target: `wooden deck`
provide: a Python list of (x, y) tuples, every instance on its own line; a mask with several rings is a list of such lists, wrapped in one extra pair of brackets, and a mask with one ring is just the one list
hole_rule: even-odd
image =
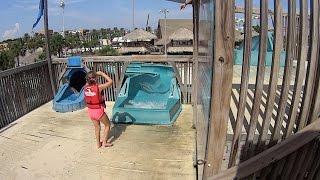
[[(232, 92), (231, 96), (230, 109), (227, 133), (227, 141), (225, 146), (225, 150), (223, 158), (222, 169), (225, 170), (228, 168), (228, 163), (231, 150), (233, 136), (235, 131), (236, 123), (236, 119), (238, 111), (238, 107), (240, 94), (241, 74), (241, 66), (235, 64), (233, 71), (233, 81)], [(249, 77), (249, 84), (243, 123), (241, 135), (240, 150), (245, 142), (249, 130), (250, 122), (250, 114), (252, 110), (254, 98), (256, 75), (257, 71), (255, 66), (251, 66)], [(265, 111), (267, 104), (267, 96), (268, 92), (269, 78), (271, 71), (271, 67), (266, 67), (266, 74), (264, 80), (262, 99), (262, 101), (258, 118), (257, 127), (254, 136), (254, 142), (256, 143), (260, 134), (262, 130), (262, 124), (264, 117)], [(275, 124), (277, 112), (278, 105), (280, 101), (281, 87), (282, 79), (279, 79), (278, 84), (278, 88), (276, 92), (275, 102), (271, 119), (271, 124), (267, 134), (267, 140), (269, 140)], [(293, 94), (292, 90), (294, 82), (294, 75), (292, 75), (291, 84), (292, 88), (290, 88), (289, 93), (289, 98), (287, 102), (287, 108), (282, 126), (281, 135), (283, 135), (283, 132), (287, 125), (287, 121), (289, 108), (291, 103)], [(284, 74), (283, 68), (280, 68), (280, 77)], [(237, 157), (237, 164), (239, 160), (239, 154)]]
[[(184, 105), (183, 110), (178, 119), (173, 126), (153, 126), (131, 125), (117, 125), (111, 129), (114, 146), (110, 148), (97, 149), (95, 145), (94, 130), (85, 110), (63, 114), (51, 111), (52, 103), (51, 102), (44, 105), (19, 119), (0, 131), (0, 179), (140, 179), (195, 179), (195, 170), (193, 167), (193, 158), (195, 147), (195, 131), (192, 127), (192, 109), (191, 105)], [(108, 103), (107, 111), (110, 116), (112, 103)]]
[[(228, 140), (230, 140), (230, 135), (233, 135), (236, 124), (236, 119), (238, 110), (238, 106), (240, 94), (241, 74), (241, 66), (235, 64), (233, 74), (233, 85), (232, 89), (231, 102), (230, 106), (231, 110), (229, 114), (228, 131), (229, 136)], [(250, 70), (249, 81), (248, 92), (247, 96), (245, 113), (242, 134), (247, 134), (249, 128), (250, 120), (250, 113), (252, 109), (254, 97), (256, 72), (256, 67), (252, 66)], [(262, 97), (262, 102), (260, 108), (260, 112), (258, 118), (257, 129), (255, 134), (259, 134), (261, 130), (265, 111), (267, 104), (267, 98), (269, 82), (269, 78), (271, 69), (271, 67), (266, 67), (266, 74), (264, 80), (263, 90)], [(278, 83), (278, 87), (276, 93), (276, 97), (273, 109), (273, 114), (271, 120), (271, 126), (269, 130), (268, 134), (271, 134), (271, 129), (272, 131), (277, 113), (277, 110), (280, 99), (282, 79), (279, 79)], [(292, 99), (293, 94), (292, 90), (294, 82), (294, 75), (292, 75), (291, 83), (291, 87), (289, 91), (289, 98), (287, 102), (288, 106), (290, 106)], [(283, 74), (283, 68), (280, 68), (280, 78)], [(283, 127), (287, 126), (286, 125), (286, 121), (283, 122)], [(286, 113), (285, 120), (286, 120), (288, 111)]]

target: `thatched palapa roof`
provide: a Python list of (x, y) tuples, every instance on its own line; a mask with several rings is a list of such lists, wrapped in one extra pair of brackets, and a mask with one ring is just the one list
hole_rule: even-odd
[[(184, 28), (190, 30), (192, 33), (193, 29), (193, 23), (192, 19), (166, 19), (166, 23), (164, 19), (160, 19), (158, 23), (158, 36), (160, 39), (154, 44), (157, 45), (163, 45), (170, 42), (169, 36), (176, 31), (181, 28)], [(165, 29), (166, 29), (166, 35), (167, 35), (166, 39), (164, 39), (165, 37)], [(165, 24), (166, 24), (166, 28), (165, 28)]]
[(132, 53), (145, 53), (149, 51), (144, 47), (120, 47), (122, 48), (118, 49), (119, 53), (123, 54)]
[(185, 28), (190, 30), (193, 31), (193, 20), (191, 19), (166, 19), (166, 23), (165, 22), (165, 19), (160, 19), (158, 23), (159, 34), (160, 37), (164, 37), (165, 31), (165, 23), (166, 25), (167, 35), (168, 36), (178, 29), (181, 28)]
[(157, 36), (147, 31), (141, 29), (137, 29), (127, 34), (123, 37), (124, 40), (128, 42), (137, 41), (150, 41), (154, 39), (157, 39)]
[(193, 32), (190, 30), (186, 28), (180, 28), (178, 29), (172, 33), (169, 37), (170, 40), (181, 41), (186, 41), (193, 40)]

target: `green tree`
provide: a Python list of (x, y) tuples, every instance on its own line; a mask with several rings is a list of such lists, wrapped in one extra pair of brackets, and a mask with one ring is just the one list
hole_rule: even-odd
[(72, 49), (81, 47), (81, 42), (79, 36), (75, 35), (69, 35), (65, 37), (65, 47)]
[(35, 60), (35, 62), (42, 61), (46, 60), (46, 56), (47, 58), (46, 53), (47, 52), (42, 52)]
[(20, 60), (19, 56), (24, 56), (25, 54), (25, 50), (23, 46), (23, 42), (21, 38), (15, 40), (10, 42), (8, 46), (9, 48), (9, 52), (15, 59), (16, 57), (17, 62), (17, 66), (20, 66)]
[(59, 59), (60, 58), (62, 53), (63, 47), (65, 46), (65, 42), (63, 36), (57, 33), (56, 33), (52, 35), (50, 42), (50, 49), (52, 53), (57, 54), (58, 54)]
[(82, 48), (83, 46), (85, 53), (87, 50), (88, 47), (89, 49), (89, 45), (88, 41), (83, 41), (82, 44)]
[(93, 37), (90, 39), (88, 39), (83, 42), (83, 44), (82, 44), (85, 49), (85, 53), (87, 48), (88, 48), (91, 54), (92, 53), (93, 53), (92, 47), (93, 48), (99, 45), (100, 43), (99, 44), (99, 39), (95, 37), (94, 39)]
[(26, 43), (28, 43), (28, 42), (31, 38), (29, 34), (27, 33), (25, 33), (23, 37), (23, 41)]
[(103, 56), (117, 56), (118, 54), (117, 50), (116, 50), (110, 46), (105, 46), (100, 50), (98, 51), (98, 55)]
[(38, 36), (33, 36), (35, 37), (30, 38), (27, 44), (27, 49), (32, 51), (32, 52), (36, 51), (34, 50), (40, 47), (44, 47), (44, 41), (42, 37)]
[(12, 57), (8, 51), (3, 51), (5, 52), (0, 52), (0, 70), (4, 70), (12, 68), (14, 68), (15, 64), (14, 57)]

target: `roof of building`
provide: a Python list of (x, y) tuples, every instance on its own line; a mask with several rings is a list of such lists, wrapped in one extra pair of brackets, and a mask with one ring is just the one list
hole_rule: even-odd
[[(193, 31), (193, 23), (192, 19), (166, 19), (166, 24), (165, 22), (165, 19), (160, 19), (158, 23), (158, 35), (159, 41), (154, 44), (159, 45), (163, 45), (166, 40), (167, 43), (171, 40), (169, 40), (169, 36), (176, 31), (181, 28), (184, 28), (190, 30), (192, 33)], [(164, 41), (164, 36), (168, 37)], [(165, 23), (167, 27), (165, 28)], [(166, 34), (165, 33), (165, 29), (166, 29)]]
[(142, 29), (137, 29), (125, 35), (123, 38), (125, 41), (150, 41), (154, 39), (157, 39), (157, 36), (149, 32)]
[(116, 42), (114, 43), (119, 42), (124, 42), (124, 41), (123, 37), (114, 37), (112, 40), (112, 42)]
[(118, 49), (119, 53), (123, 54), (130, 53), (145, 53), (149, 51), (144, 47), (122, 47)]
[(164, 37), (165, 25), (166, 24), (167, 36), (168, 36), (178, 29), (181, 28), (186, 28), (192, 31), (193, 31), (193, 23), (192, 19), (166, 19), (166, 23), (165, 23), (165, 19), (160, 19), (158, 23), (158, 26), (160, 29), (161, 34), (159, 34), (162, 38), (162, 34)]
[(169, 37), (170, 40), (180, 41), (184, 41), (193, 40), (193, 32), (190, 30), (186, 28), (180, 28), (178, 29), (172, 33)]

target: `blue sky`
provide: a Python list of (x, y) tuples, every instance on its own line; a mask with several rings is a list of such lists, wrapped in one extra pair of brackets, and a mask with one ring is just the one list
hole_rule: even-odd
[[(132, 0), (65, 0), (65, 25), (67, 29), (113, 27), (118, 26), (116, 27), (132, 28)], [(38, 12), (38, 6), (39, 0), (12, 0), (8, 1), (2, 0), (0, 10), (1, 23), (0, 24), (0, 40), (22, 36), (25, 32), (29, 33), (32, 31), (31, 27), (34, 22)], [(173, 2), (162, 0), (135, 0), (135, 21), (136, 27), (145, 27), (148, 13), (150, 13), (150, 23), (153, 28), (157, 26), (158, 19), (163, 18), (163, 14), (158, 13), (160, 9), (165, 8), (169, 9), (168, 18), (192, 18), (192, 8), (190, 7), (183, 11), (179, 11), (179, 4)], [(49, 6), (49, 28), (57, 31), (62, 30), (62, 11), (59, 7), (60, 0), (48, 0)], [(34, 31), (36, 32), (43, 29), (43, 21), (40, 21)]]

